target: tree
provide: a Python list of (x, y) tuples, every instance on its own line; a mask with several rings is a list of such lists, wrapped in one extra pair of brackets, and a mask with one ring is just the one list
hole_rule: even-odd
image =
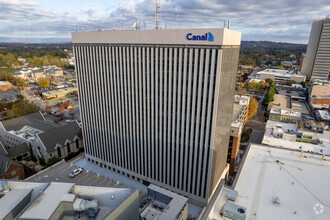
[(247, 89), (243, 87), (245, 87), (245, 84), (244, 83), (240, 83), (237, 89), (237, 94), (241, 96), (245, 94), (246, 90)]
[(276, 88), (276, 86), (274, 82), (272, 82), (270, 86), (269, 85), (268, 90), (262, 102), (262, 105), (266, 106), (264, 107), (268, 106), (269, 103), (273, 101), (274, 101), (274, 97)]
[(311, 83), (307, 81), (303, 81), (302, 83), (301, 81), (301, 85), (305, 88), (309, 86), (310, 84)]
[(252, 98), (252, 100), (250, 102), (248, 110), (248, 114), (247, 118), (250, 119), (255, 115), (256, 115), (258, 108), (258, 103), (256, 99), (254, 98)]
[(21, 101), (17, 103), (12, 106), (12, 109), (7, 112), (7, 117), (10, 118), (15, 118), (21, 116), (27, 115), (33, 113), (34, 113), (40, 110), (39, 106), (38, 106), (31, 102), (26, 100), (21, 100)]
[(29, 66), (32, 67), (39, 67), (43, 65), (43, 60), (38, 57), (34, 56), (33, 56), (31, 60), (30, 58)]
[(264, 81), (267, 82), (270, 84), (271, 84), (275, 81), (272, 80), (274, 79), (268, 78)]
[(51, 166), (56, 163), (62, 160), (61, 158), (57, 157), (54, 156), (54, 157), (49, 158), (47, 163), (47, 167)]
[(294, 80), (289, 80), (288, 79), (287, 84), (291, 86), (292, 84), (296, 84), (296, 81)]
[(12, 77), (10, 81), (15, 85), (25, 87), (26, 85), (26, 84), (25, 80), (19, 77)]
[(42, 87), (49, 87), (50, 83), (50, 78), (48, 77), (40, 77), (38, 80), (39, 85)]

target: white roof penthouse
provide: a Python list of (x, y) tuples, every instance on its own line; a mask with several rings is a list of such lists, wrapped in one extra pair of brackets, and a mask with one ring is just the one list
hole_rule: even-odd
[[(229, 45), (227, 46), (236, 45), (240, 45), (241, 37), (241, 33), (239, 32), (227, 29), (221, 29), (181, 29), (152, 30), (134, 31), (130, 30), (120, 31), (101, 31), (79, 32), (72, 32), (72, 43), (97, 43), (104, 44), (102, 43), (117, 44), (125, 44), (129, 43), (136, 44), (150, 44), (187, 45)], [(211, 33), (213, 37), (213, 41), (207, 39), (205, 40), (192, 40), (193, 36), (200, 36), (200, 37), (207, 35), (208, 39)]]
[[(296, 151), (275, 148), (252, 144), (249, 149), (245, 160), (243, 166), (240, 171), (237, 182), (234, 184), (234, 188), (238, 193), (236, 200), (231, 202), (246, 208), (246, 219), (253, 220), (276, 220), (280, 219), (301, 220), (317, 219), (322, 220), (328, 220), (330, 209), (330, 198), (328, 194), (330, 178), (330, 164), (329, 157), (325, 157), (325, 160), (321, 160), (322, 156), (305, 153), (300, 158), (300, 152)], [(226, 202), (229, 189), (224, 188), (217, 199), (208, 219), (225, 219), (219, 214), (220, 210)]]

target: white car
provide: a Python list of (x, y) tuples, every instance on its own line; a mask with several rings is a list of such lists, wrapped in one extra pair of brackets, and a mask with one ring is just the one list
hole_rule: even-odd
[(80, 168), (73, 170), (69, 175), (69, 177), (73, 178), (74, 177), (80, 174), (83, 170), (82, 168)]

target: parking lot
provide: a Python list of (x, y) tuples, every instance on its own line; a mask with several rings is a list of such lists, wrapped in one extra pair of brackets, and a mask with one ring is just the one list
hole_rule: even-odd
[[(93, 172), (88, 170), (84, 170), (79, 174), (72, 178), (68, 176), (73, 170), (79, 168), (75, 166), (70, 162), (63, 162), (58, 165), (54, 167), (47, 170), (39, 175), (38, 174), (28, 179), (28, 181), (45, 182), (60, 182), (73, 183), (81, 185), (101, 186), (104, 187), (116, 187), (133, 188), (122, 184), (118, 182), (113, 181), (97, 173), (93, 173)], [(139, 194), (139, 201), (144, 200), (145, 194), (141, 192)]]
[(78, 175), (72, 178), (69, 177), (69, 175), (73, 170), (78, 168), (69, 163), (65, 162), (64, 162), (52, 168), (41, 174), (36, 176), (30, 180), (34, 181), (43, 182), (63, 182), (74, 183), (82, 185), (104, 186), (113, 187), (115, 186), (124, 187), (124, 185), (118, 184), (108, 179), (98, 175), (85, 170), (84, 170)]

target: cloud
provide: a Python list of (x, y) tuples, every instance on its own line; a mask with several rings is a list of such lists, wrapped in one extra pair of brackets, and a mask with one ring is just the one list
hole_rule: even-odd
[[(313, 19), (321, 19), (328, 15), (330, 8), (330, 2), (323, 0), (284, 0), (268, 1), (246, 0), (233, 0), (229, 1), (223, 0), (161, 0), (161, 26), (168, 28), (198, 28), (223, 27), (223, 20), (230, 20), (231, 29), (241, 31), (243, 40), (262, 40), (296, 42), (302, 42), (307, 43), (311, 26)], [(67, 13), (45, 9), (41, 9), (40, 3), (15, 0), (0, 0), (0, 37), (20, 37), (29, 36), (35, 38), (44, 38), (53, 37), (70, 39), (70, 32), (74, 31), (74, 25), (84, 26), (86, 30), (96, 30), (97, 28), (108, 29), (121, 29), (119, 28), (132, 29), (133, 22), (137, 19), (141, 20), (148, 30), (154, 28), (155, 7), (153, 5), (151, 0), (133, 0), (123, 1), (114, 9), (95, 7), (83, 8), (76, 11)]]

